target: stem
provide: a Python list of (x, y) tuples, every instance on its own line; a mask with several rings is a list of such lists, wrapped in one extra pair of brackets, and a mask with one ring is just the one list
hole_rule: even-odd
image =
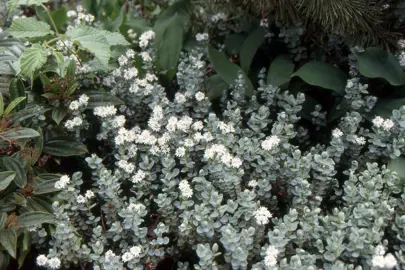
[(48, 16), (55, 31), (59, 36), (59, 33), (57, 29), (56, 25), (50, 13), (48, 8), (43, 4), (40, 5), (44, 8), (44, 9)]
[(61, 39), (61, 37), (59, 36), (57, 37), (45, 42), (46, 45), (49, 45), (51, 43)]

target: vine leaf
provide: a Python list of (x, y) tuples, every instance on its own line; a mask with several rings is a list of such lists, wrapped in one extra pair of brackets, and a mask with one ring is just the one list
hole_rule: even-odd
[(9, 29), (8, 28), (6, 32), (7, 32), (11, 35), (16, 38), (26, 38), (41, 37), (53, 33), (50, 29), (50, 25), (44, 22), (36, 20), (35, 18), (31, 17), (28, 18), (18, 18), (14, 20), (13, 20), (12, 24)]

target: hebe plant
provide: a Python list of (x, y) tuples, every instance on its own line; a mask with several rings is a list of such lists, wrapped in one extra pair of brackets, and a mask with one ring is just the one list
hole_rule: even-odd
[[(68, 12), (70, 21), (58, 26), (48, 9), (43, 7), (52, 26), (32, 18), (17, 18), (6, 32), (12, 36), (30, 41), (19, 56), (13, 49), (6, 49), (10, 74), (16, 74), (32, 97), (31, 104), (46, 107), (41, 114), (28, 106), (19, 110), (10, 123), (23, 123), (27, 128), (12, 126), (1, 134), (11, 143), (10, 132), (28, 133), (25, 144), (39, 137), (46, 143), (38, 152), (60, 157), (84, 154), (86, 158), (75, 162), (73, 170), (63, 170), (63, 166), (50, 169), (56, 174), (46, 174), (36, 159), (29, 164), (17, 165), (21, 154), (3, 158), (4, 168), (1, 183), (6, 179), (15, 195), (19, 215), (13, 224), (3, 221), (15, 216), (14, 209), (6, 209), (1, 217), (0, 243), (4, 251), (1, 258), (16, 257), (17, 240), (22, 242), (22, 254), (27, 254), (28, 246), (36, 247), (35, 264), (46, 269), (71, 269), (75, 267), (99, 269), (247, 269), (401, 269), (405, 264), (405, 217), (403, 160), (401, 156), (405, 146), (405, 108), (400, 99), (379, 104), (368, 78), (381, 78), (393, 86), (404, 85), (405, 79), (401, 64), (401, 52), (396, 56), (378, 48), (352, 48), (351, 78), (336, 66), (320, 61), (308, 61), (296, 69), (292, 59), (301, 60), (301, 34), (284, 25), (278, 24), (283, 35), (275, 37), (265, 25), (255, 27), (240, 49), (240, 66), (230, 61), (221, 44), (221, 36), (230, 34), (230, 26), (225, 13), (205, 14), (200, 9), (197, 14), (188, 1), (177, 1), (160, 15), (152, 28), (142, 23), (137, 34), (132, 28), (126, 31), (133, 47), (117, 32), (103, 30), (81, 6)], [(275, 56), (267, 72), (264, 68), (252, 77), (251, 64), (261, 44), (274, 38), (283, 40), (291, 54)], [(205, 32), (195, 35), (194, 45), (182, 50), (183, 34), (194, 31), (189, 26), (191, 17), (209, 19), (208, 27), (220, 34), (217, 41)], [(323, 109), (309, 92), (296, 91), (299, 85), (306, 89), (329, 90), (336, 107)], [(40, 6), (47, 1), (34, 0), (24, 4)], [(42, 119), (25, 122), (28, 113)], [(10, 1), (10, 11), (24, 2)], [(19, 103), (15, 101), (6, 110), (9, 114)], [(31, 193), (21, 192), (32, 186)], [(6, 41), (19, 42), (7, 36)], [(34, 27), (36, 31), (27, 31), (27, 27)], [(38, 91), (37, 83), (44, 87)], [(41, 137), (42, 129), (48, 132)]]

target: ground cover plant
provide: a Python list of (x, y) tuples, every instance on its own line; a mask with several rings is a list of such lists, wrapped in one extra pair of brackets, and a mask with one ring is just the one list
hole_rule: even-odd
[[(339, 7), (328, 1), (235, 1), (158, 1), (88, 0), (79, 1), (5, 0), (0, 13), (0, 223), (0, 269), (353, 269), (403, 269), (405, 265), (405, 158), (405, 68), (405, 1), (343, 1)], [(343, 14), (350, 16), (360, 7), (356, 21), (339, 20)]]

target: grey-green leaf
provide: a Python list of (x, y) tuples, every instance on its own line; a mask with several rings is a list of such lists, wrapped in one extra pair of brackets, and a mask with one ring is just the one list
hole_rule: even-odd
[(401, 157), (391, 160), (390, 161), (387, 166), (388, 169), (392, 171), (395, 171), (401, 179), (405, 179), (405, 159)]
[(32, 212), (28, 212), (21, 215), (19, 217), (18, 221), (21, 225), (26, 227), (31, 226), (36, 226), (40, 225), (44, 223), (54, 223), (55, 221), (55, 217), (51, 214), (46, 212), (34, 211)]
[(26, 38), (41, 37), (52, 33), (48, 24), (44, 22), (36, 20), (33, 16), (28, 18), (18, 18), (14, 20), (13, 20), (12, 24), (8, 30), (7, 31), (9, 34), (16, 38)]
[(253, 86), (251, 82), (244, 72), (235, 64), (231, 62), (225, 54), (215, 49), (210, 45), (208, 49), (209, 58), (217, 73), (226, 83), (230, 85), (234, 84), (236, 79), (237, 79), (240, 71), (244, 75), (246, 82), (246, 95), (251, 96), (253, 95), (254, 90)]
[(55, 179), (57, 180), (53, 180), (45, 181), (39, 184), (34, 187), (33, 194), (39, 195), (42, 194), (46, 194), (55, 192), (60, 191), (59, 189), (55, 188), (55, 183), (60, 179)]
[(294, 64), (291, 60), (287, 55), (278, 55), (273, 61), (270, 66), (267, 77), (267, 83), (270, 85), (278, 87), (283, 85), (289, 82), (294, 71)]
[(16, 258), (17, 237), (17, 236), (16, 232), (12, 229), (4, 229), (0, 231), (0, 242), (3, 247), (7, 250), (11, 257)]
[(117, 97), (105, 92), (97, 91), (88, 91), (84, 93), (89, 97), (88, 104), (86, 108), (89, 109), (93, 109), (96, 107), (100, 106), (115, 105), (119, 105), (124, 104), (123, 101), (118, 98)]
[(20, 60), (21, 72), (24, 75), (31, 77), (34, 75), (34, 72), (41, 68), (46, 62), (47, 60), (47, 56), (45, 48), (38, 44), (35, 44), (31, 47), (26, 49), (21, 56)]
[(389, 82), (392, 85), (396, 86), (405, 84), (405, 75), (400, 65), (398, 60), (395, 56), (388, 52), (382, 49), (378, 48), (367, 48), (364, 52), (360, 52), (356, 53), (360, 73), (364, 76), (371, 78), (382, 78)]
[(298, 76), (308, 84), (332, 90), (341, 95), (345, 94), (345, 88), (347, 81), (347, 77), (343, 71), (336, 67), (330, 64), (322, 62), (315, 61), (311, 61), (302, 66), (299, 70), (292, 74), (292, 76)]
[(10, 157), (4, 157), (3, 160), (3, 162), (8, 171), (14, 171), (16, 174), (14, 181), (19, 188), (20, 186), (20, 188), (26, 185), (27, 184), (27, 180), (26, 175), (24, 169), (20, 164), (19, 162), (18, 162), (14, 159)]
[(13, 171), (2, 171), (4, 172), (0, 172), (0, 191), (1, 191), (7, 188), (9, 184), (13, 181), (16, 176), (16, 173)]
[(251, 33), (247, 38), (243, 44), (240, 51), (240, 58), (241, 68), (247, 73), (248, 73), (250, 66), (257, 51), (263, 42), (265, 38), (265, 31), (263, 27), (258, 27), (258, 28), (251, 32)]

